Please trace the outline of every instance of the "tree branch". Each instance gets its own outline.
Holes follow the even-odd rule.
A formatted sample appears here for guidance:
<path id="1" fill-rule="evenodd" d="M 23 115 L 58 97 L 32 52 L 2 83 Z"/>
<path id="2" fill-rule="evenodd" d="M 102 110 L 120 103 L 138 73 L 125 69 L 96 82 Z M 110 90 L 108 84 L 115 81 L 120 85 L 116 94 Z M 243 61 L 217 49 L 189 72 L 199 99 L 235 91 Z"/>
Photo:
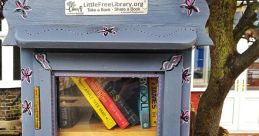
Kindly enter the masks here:
<path id="1" fill-rule="evenodd" d="M 242 3 L 236 7 L 239 8 L 240 8 L 244 6 L 247 6 L 247 4 L 245 4 Z"/>
<path id="2" fill-rule="evenodd" d="M 3 13 L 3 8 L 7 0 L 0 0 L 0 21 L 4 18 Z"/>
<path id="3" fill-rule="evenodd" d="M 250 2 L 250 0 L 242 0 L 241 4 L 236 7 L 239 8 L 244 6 L 247 6 Z M 246 3 L 245 4 L 245 2 L 246 2 Z"/>
<path id="4" fill-rule="evenodd" d="M 244 31 L 248 29 L 249 28 L 251 28 L 256 27 L 252 24 L 256 21 L 257 18 L 255 17 L 257 16 L 255 10 L 259 7 L 259 3 L 258 1 L 255 1 L 247 3 L 247 7 L 243 15 L 236 26 L 235 27 L 233 31 L 233 35 L 236 42 L 241 38 L 244 33 Z"/>
<path id="5" fill-rule="evenodd" d="M 233 60 L 232 67 L 231 65 L 232 69 L 234 75 L 238 75 L 244 70 L 248 67 L 257 59 L 258 59 L 259 53 L 259 40 L 257 40 L 242 54 L 238 54 L 236 51 L 236 56 L 232 58 Z"/>

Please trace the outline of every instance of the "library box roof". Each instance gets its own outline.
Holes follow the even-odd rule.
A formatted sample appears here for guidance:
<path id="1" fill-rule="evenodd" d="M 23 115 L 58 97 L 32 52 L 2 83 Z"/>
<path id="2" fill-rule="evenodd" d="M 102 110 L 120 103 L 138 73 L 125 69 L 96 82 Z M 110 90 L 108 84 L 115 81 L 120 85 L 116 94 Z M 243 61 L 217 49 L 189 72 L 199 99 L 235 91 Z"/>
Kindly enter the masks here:
<path id="1" fill-rule="evenodd" d="M 8 21 L 9 27 L 9 32 L 7 37 L 3 44 L 6 45 L 16 46 L 17 45 L 23 48 L 57 48 L 112 49 L 186 49 L 195 45 L 200 46 L 213 44 L 205 31 L 205 24 L 209 15 L 209 10 L 206 1 L 202 0 L 192 3 L 188 0 L 184 2 L 181 0 L 127 0 L 123 1 L 117 0 L 108 0 L 104 2 L 101 0 L 57 0 L 53 1 L 47 0 L 42 1 L 38 0 L 9 0 L 4 9 L 4 14 Z"/>

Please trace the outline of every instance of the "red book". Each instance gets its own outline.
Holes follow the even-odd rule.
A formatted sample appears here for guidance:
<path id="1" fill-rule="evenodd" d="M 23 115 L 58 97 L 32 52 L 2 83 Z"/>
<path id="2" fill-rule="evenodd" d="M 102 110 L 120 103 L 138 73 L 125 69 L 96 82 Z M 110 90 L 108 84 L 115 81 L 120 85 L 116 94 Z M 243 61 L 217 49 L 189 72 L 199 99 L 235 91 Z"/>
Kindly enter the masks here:
<path id="1" fill-rule="evenodd" d="M 87 83 L 92 90 L 100 101 L 101 101 L 104 106 L 113 118 L 116 121 L 120 128 L 124 129 L 125 128 L 129 125 L 129 123 L 125 117 L 122 113 L 118 108 L 112 99 L 107 93 L 101 85 L 95 78 L 91 78 L 89 77 L 90 78 L 85 78 L 86 83 Z"/>

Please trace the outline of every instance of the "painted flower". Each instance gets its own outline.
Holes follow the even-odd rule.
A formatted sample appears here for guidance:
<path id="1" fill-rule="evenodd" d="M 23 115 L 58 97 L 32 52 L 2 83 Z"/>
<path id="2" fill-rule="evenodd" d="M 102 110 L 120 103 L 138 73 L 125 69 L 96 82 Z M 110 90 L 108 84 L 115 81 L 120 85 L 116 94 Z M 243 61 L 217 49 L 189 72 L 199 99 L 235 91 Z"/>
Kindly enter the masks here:
<path id="1" fill-rule="evenodd" d="M 189 121 L 190 116 L 189 115 L 189 111 L 187 110 L 183 111 L 182 109 L 180 118 L 183 123 L 188 123 Z"/>
<path id="2" fill-rule="evenodd" d="M 31 83 L 32 70 L 29 68 L 22 68 L 21 71 L 21 81 L 28 81 L 26 82 Z"/>
<path id="3" fill-rule="evenodd" d="M 29 113 L 27 114 L 32 115 L 32 109 L 31 111 L 32 104 L 31 100 L 29 103 L 27 100 L 24 100 L 23 104 L 22 102 L 23 113 Z"/>
<path id="4" fill-rule="evenodd" d="M 34 54 L 34 56 L 35 58 L 45 70 L 51 70 L 52 69 L 50 65 L 49 66 L 49 61 L 47 59 L 47 55 L 43 53 L 38 53 Z"/>
<path id="5" fill-rule="evenodd" d="M 182 58 L 182 56 L 180 55 L 175 55 L 177 56 L 172 56 L 169 60 L 165 61 L 163 61 L 162 66 L 162 68 L 160 69 L 170 71 L 171 70 L 179 64 Z"/>
<path id="6" fill-rule="evenodd" d="M 186 68 L 187 69 L 183 68 L 182 73 L 182 83 L 189 83 L 190 79 L 189 80 L 190 76 L 191 78 L 190 67 Z"/>
<path id="7" fill-rule="evenodd" d="M 197 0 L 185 0 L 185 3 L 184 4 L 180 4 L 182 5 L 179 7 L 184 8 L 187 10 L 187 15 L 191 16 L 193 14 L 193 10 L 195 12 L 200 12 L 199 8 L 196 6 L 195 5 L 195 1 Z"/>
<path id="8" fill-rule="evenodd" d="M 109 33 L 114 34 L 117 32 L 113 29 L 116 27 L 109 27 L 111 28 L 105 27 L 103 29 L 98 31 L 98 33 L 103 33 L 104 36 L 107 36 Z"/>
<path id="9" fill-rule="evenodd" d="M 15 12 L 20 12 L 22 17 L 22 18 L 26 18 L 27 16 L 27 12 L 31 10 L 31 7 L 27 5 L 27 0 L 18 0 L 14 3 L 16 3 L 16 7 Z"/>

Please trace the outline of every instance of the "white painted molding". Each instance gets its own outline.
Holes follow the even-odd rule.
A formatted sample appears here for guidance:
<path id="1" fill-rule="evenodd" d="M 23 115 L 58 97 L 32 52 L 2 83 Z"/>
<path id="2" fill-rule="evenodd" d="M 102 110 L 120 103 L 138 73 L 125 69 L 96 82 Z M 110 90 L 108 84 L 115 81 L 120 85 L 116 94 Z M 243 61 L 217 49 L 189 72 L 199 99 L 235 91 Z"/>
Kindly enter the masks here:
<path id="1" fill-rule="evenodd" d="M 20 88 L 21 86 L 21 81 L 19 80 L 13 80 L 13 72 L 14 74 L 13 65 L 13 47 L 11 46 L 2 46 L 2 76 L 2 80 L 0 80 L 0 88 Z M 2 31 L 0 31 L 0 39 L 3 41 L 8 32 L 8 26 L 6 20 L 2 20 Z"/>
<path id="2" fill-rule="evenodd" d="M 1 25 L 2 31 L 0 31 L 0 37 L 4 38 L 7 34 L 8 32 L 8 25 L 6 20 L 4 18 L 2 21 L 2 27 Z"/>

